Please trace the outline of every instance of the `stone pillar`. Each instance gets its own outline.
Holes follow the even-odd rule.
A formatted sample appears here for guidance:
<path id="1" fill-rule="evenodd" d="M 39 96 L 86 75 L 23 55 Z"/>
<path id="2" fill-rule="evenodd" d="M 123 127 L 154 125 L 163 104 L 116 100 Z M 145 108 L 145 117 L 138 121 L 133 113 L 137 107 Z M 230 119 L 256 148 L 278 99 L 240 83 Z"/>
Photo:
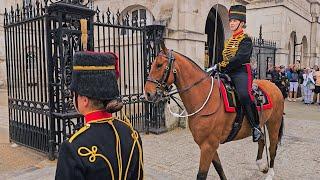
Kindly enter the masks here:
<path id="1" fill-rule="evenodd" d="M 312 2 L 311 5 L 311 13 L 312 19 L 311 26 L 311 30 L 310 49 L 310 59 L 309 65 L 312 66 L 315 64 L 319 64 L 320 49 L 319 48 L 320 43 L 319 42 L 319 37 L 320 39 L 318 32 L 320 30 L 319 23 L 319 14 L 320 6 L 318 3 Z"/>
<path id="2" fill-rule="evenodd" d="M 205 48 L 205 43 L 207 39 L 206 35 L 204 32 L 204 27 L 199 27 L 197 19 L 203 18 L 200 13 L 201 9 L 201 4 L 196 0 L 176 0 L 173 6 L 172 13 L 172 17 L 167 27 L 167 31 L 165 35 L 167 46 L 178 51 L 179 52 L 189 57 L 197 63 L 202 67 L 204 66 Z"/>

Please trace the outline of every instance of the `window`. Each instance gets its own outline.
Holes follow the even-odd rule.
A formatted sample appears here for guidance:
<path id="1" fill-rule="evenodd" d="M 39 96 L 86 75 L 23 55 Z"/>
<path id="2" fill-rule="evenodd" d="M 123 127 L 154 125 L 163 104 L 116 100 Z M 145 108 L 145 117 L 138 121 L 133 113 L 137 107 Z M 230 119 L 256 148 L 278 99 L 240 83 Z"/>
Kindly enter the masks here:
<path id="1" fill-rule="evenodd" d="M 128 13 L 131 17 L 130 22 L 125 21 L 124 20 L 123 25 L 128 26 L 138 27 L 141 26 L 149 25 L 153 23 L 154 19 L 153 15 L 143 7 L 141 6 L 138 7 L 130 10 L 122 12 L 122 13 L 124 16 Z M 124 29 L 121 30 L 121 35 L 125 35 L 129 33 L 129 31 Z M 133 33 L 135 32 L 133 31 L 132 31 Z"/>
<path id="2" fill-rule="evenodd" d="M 145 23 L 147 19 L 146 15 L 147 13 L 146 14 L 146 9 L 139 9 L 132 11 L 132 26 L 136 26 L 136 27 L 140 25 L 144 25 L 144 21 Z M 150 18 L 152 17 L 152 21 L 153 21 L 153 17 L 151 15 Z"/>
<path id="3" fill-rule="evenodd" d="M 136 10 L 132 12 L 132 26 L 133 26 L 137 27 L 138 25 L 138 19 L 139 15 L 138 12 L 140 11 Z"/>

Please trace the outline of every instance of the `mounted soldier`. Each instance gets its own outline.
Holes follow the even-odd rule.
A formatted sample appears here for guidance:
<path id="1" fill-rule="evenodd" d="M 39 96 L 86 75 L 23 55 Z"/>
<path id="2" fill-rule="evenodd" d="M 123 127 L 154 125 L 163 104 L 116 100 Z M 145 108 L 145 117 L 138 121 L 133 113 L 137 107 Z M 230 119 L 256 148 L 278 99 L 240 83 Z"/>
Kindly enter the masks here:
<path id="1" fill-rule="evenodd" d="M 168 102 L 168 109 L 174 116 L 181 117 L 188 117 L 189 128 L 194 139 L 200 149 L 200 161 L 197 176 L 197 180 L 206 180 L 211 162 L 222 180 L 227 179 L 222 167 L 218 152 L 219 145 L 228 142 L 239 140 L 250 136 L 253 127 L 254 141 L 258 141 L 258 151 L 256 161 L 260 171 L 267 173 L 268 179 L 272 179 L 274 175 L 274 162 L 278 145 L 281 140 L 283 133 L 284 122 L 283 118 L 284 102 L 281 92 L 274 83 L 267 80 L 254 80 L 254 94 L 259 105 L 257 108 L 261 113 L 261 119 L 259 123 L 257 113 L 254 101 L 251 98 L 251 88 L 252 83 L 250 66 L 249 64 L 252 51 L 252 42 L 250 38 L 244 34 L 242 28 L 245 24 L 245 7 L 241 6 L 232 6 L 230 12 L 230 27 L 234 31 L 234 35 L 227 41 L 221 62 L 211 69 L 217 68 L 231 76 L 239 93 L 241 104 L 236 100 L 233 88 L 230 84 L 228 78 L 220 78 L 219 74 L 228 77 L 222 73 L 217 73 L 213 76 L 206 72 L 191 59 L 180 53 L 166 48 L 165 43 L 161 41 L 161 50 L 152 63 L 150 71 L 144 88 L 145 92 L 146 100 L 152 102 L 157 102 L 165 100 L 169 97 L 175 100 L 174 94 L 179 94 L 185 108 L 182 113 L 173 113 L 170 109 L 170 105 Z M 263 136 L 259 127 L 258 122 L 262 128 L 266 123 L 270 145 L 269 149 L 261 138 Z M 264 146 L 270 151 L 270 166 L 263 163 L 262 158 Z M 174 83 L 176 90 L 170 89 Z M 247 114 L 248 118 L 243 118 L 244 112 Z"/>
<path id="2" fill-rule="evenodd" d="M 76 109 L 80 114 L 84 115 L 85 125 L 66 141 L 62 143 L 59 151 L 59 155 L 55 179 L 59 180 L 78 179 L 108 179 L 112 180 L 119 179 L 129 179 L 136 180 L 143 179 L 143 165 L 141 139 L 128 120 L 124 121 L 114 118 L 111 113 L 118 111 L 123 107 L 122 103 L 119 98 L 119 92 L 117 82 L 117 76 L 119 76 L 117 56 L 112 53 L 78 52 L 74 55 L 72 80 L 70 89 L 73 91 L 74 105 Z"/>
<path id="3" fill-rule="evenodd" d="M 229 14 L 229 25 L 232 32 L 232 36 L 225 42 L 224 49 L 222 53 L 223 58 L 217 65 L 207 70 L 217 69 L 221 72 L 229 75 L 234 85 L 238 95 L 240 102 L 244 109 L 247 118 L 252 128 L 253 141 L 257 142 L 263 135 L 259 126 L 259 118 L 258 114 L 252 93 L 252 84 L 253 80 L 250 62 L 250 58 L 252 53 L 253 47 L 252 40 L 248 35 L 244 33 L 244 29 L 246 25 L 246 7 L 242 5 L 235 5 L 230 7 Z"/>

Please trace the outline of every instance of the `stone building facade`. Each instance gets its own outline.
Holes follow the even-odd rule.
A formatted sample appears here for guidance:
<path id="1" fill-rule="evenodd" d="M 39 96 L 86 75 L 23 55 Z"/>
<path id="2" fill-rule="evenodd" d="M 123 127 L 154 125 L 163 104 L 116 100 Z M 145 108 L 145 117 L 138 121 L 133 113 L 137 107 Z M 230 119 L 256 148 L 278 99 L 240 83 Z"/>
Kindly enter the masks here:
<path id="1" fill-rule="evenodd" d="M 130 0 L 126 1 L 120 0 L 109 0 L 107 6 L 105 0 L 98 0 L 93 2 L 103 10 L 109 6 L 115 12 L 118 8 L 122 13 L 131 12 L 135 9 L 140 8 L 144 8 L 153 16 L 154 22 L 166 25 L 167 29 L 165 34 L 166 42 L 169 47 L 187 55 L 202 66 L 205 66 L 205 52 L 208 48 L 211 62 L 213 54 L 213 46 L 216 47 L 216 54 L 222 51 L 224 39 L 230 36 L 230 32 L 228 26 L 228 10 L 231 5 L 236 4 L 242 4 L 247 5 L 247 30 L 248 34 L 255 37 L 259 37 L 259 28 L 261 24 L 263 28 L 263 38 L 269 40 L 276 41 L 278 49 L 276 55 L 276 64 L 281 65 L 287 65 L 300 62 L 302 67 L 311 67 L 316 64 L 320 65 L 320 42 L 319 38 L 320 32 L 319 26 L 320 4 L 320 0 L 237 0 L 157 0 Z M 216 40 L 214 40 L 215 28 L 215 20 L 217 20 L 217 31 Z M 215 18 L 216 10 L 218 11 L 218 15 L 217 19 Z"/>
<path id="2" fill-rule="evenodd" d="M 320 36 L 320 24 L 319 20 L 320 10 L 320 0 L 252 0 L 248 6 L 248 26 L 247 31 L 254 36 L 258 36 L 258 30 L 261 24 L 263 27 L 263 38 L 273 40 L 277 42 L 277 49 L 276 64 L 281 65 L 285 65 L 297 63 L 300 63 L 302 67 L 311 67 L 316 64 L 316 65 L 320 65 Z"/>
<path id="3" fill-rule="evenodd" d="M 99 6 L 100 12 L 105 12 L 108 8 L 115 13 L 119 10 L 122 15 L 135 13 L 140 18 L 147 17 L 147 24 L 161 24 L 166 25 L 166 30 L 165 34 L 167 46 L 186 55 L 197 62 L 201 66 L 212 64 L 212 57 L 222 51 L 224 40 L 231 35 L 228 26 L 228 10 L 231 5 L 236 4 L 242 4 L 247 5 L 247 27 L 246 31 L 252 36 L 258 37 L 259 33 L 259 26 L 262 25 L 264 39 L 273 40 L 277 42 L 276 64 L 285 65 L 300 62 L 303 67 L 312 66 L 315 64 L 320 64 L 320 29 L 319 25 L 320 4 L 320 0 L 94 0 L 94 6 Z M 0 0 L 1 5 L 0 30 L 0 42 L 4 42 L 3 23 L 3 16 L 4 8 L 24 2 L 28 3 L 31 0 Z M 0 86 L 4 87 L 6 83 L 4 43 L 0 43 Z M 215 22 L 217 19 L 217 31 L 215 31 Z"/>
<path id="4" fill-rule="evenodd" d="M 305 67 L 320 63 L 320 29 L 319 25 L 320 5 L 320 0 L 96 0 L 92 2 L 94 7 L 98 6 L 101 13 L 106 12 L 109 8 L 111 12 L 117 13 L 119 9 L 120 16 L 133 15 L 141 19 L 147 17 L 147 24 L 161 24 L 166 26 L 165 36 L 167 47 L 175 50 L 191 58 L 202 67 L 208 66 L 213 63 L 211 59 L 217 59 L 222 50 L 225 39 L 231 35 L 228 25 L 228 10 L 232 4 L 242 4 L 247 5 L 247 30 L 248 34 L 255 37 L 259 37 L 259 28 L 261 24 L 263 28 L 262 33 L 264 39 L 272 40 L 277 42 L 276 64 L 281 65 L 288 65 L 299 61 Z M 3 19 L 4 8 L 12 5 L 16 6 L 16 3 L 31 2 L 36 0 L 0 0 L 1 5 L 0 30 L 0 63 L 0 87 L 5 87 L 6 83 L 5 53 L 3 23 Z M 176 126 L 178 121 L 166 114 L 170 122 L 165 122 L 168 128 Z"/>

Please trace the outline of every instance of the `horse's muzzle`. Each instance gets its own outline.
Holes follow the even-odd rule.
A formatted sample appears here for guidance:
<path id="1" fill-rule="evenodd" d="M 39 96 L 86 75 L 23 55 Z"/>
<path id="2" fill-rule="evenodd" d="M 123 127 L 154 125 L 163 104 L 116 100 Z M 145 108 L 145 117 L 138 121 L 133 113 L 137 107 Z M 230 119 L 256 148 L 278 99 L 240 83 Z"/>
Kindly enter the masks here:
<path id="1" fill-rule="evenodd" d="M 153 93 L 149 92 L 146 92 L 145 95 L 145 99 L 149 102 L 156 103 L 160 101 L 160 99 L 161 101 L 163 97 L 163 93 L 158 91 L 157 91 Z"/>

